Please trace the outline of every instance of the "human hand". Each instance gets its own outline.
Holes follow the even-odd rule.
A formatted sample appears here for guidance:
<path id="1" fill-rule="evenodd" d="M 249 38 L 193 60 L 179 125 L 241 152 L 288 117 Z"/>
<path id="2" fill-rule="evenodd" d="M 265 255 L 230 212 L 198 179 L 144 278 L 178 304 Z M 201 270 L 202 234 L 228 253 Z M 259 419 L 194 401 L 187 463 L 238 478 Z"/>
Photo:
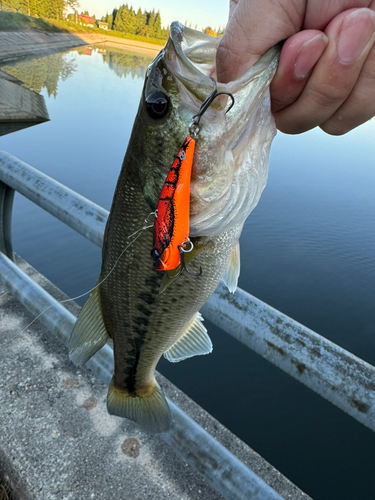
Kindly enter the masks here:
<path id="1" fill-rule="evenodd" d="M 242 74 L 271 47 L 280 41 L 286 39 L 281 52 L 279 65 L 271 86 L 272 109 L 278 129 L 286 133 L 297 134 L 318 126 L 328 133 L 336 136 L 345 133 L 371 118 L 375 113 L 375 0 L 231 0 L 230 16 L 226 31 L 217 53 L 217 72 L 219 81 L 226 82 L 235 79 Z"/>

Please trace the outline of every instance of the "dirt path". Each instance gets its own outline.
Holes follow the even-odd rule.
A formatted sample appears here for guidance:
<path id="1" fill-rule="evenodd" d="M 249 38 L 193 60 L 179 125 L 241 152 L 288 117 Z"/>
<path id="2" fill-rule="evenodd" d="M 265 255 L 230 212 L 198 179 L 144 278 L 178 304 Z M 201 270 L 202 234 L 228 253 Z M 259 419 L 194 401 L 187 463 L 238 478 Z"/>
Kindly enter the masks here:
<path id="1" fill-rule="evenodd" d="M 104 32 L 103 35 L 95 33 L 81 33 L 77 34 L 82 40 L 91 45 L 102 43 L 110 47 L 127 49 L 133 51 L 145 52 L 152 53 L 156 55 L 161 49 L 163 45 L 158 45 L 150 43 L 116 37 L 108 35 Z"/>

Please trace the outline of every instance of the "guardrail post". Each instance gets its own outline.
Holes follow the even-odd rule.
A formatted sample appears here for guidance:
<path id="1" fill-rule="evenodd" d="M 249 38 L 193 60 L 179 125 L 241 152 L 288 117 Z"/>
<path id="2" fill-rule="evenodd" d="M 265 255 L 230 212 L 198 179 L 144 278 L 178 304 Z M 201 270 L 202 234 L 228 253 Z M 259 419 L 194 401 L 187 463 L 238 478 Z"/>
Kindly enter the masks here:
<path id="1" fill-rule="evenodd" d="M 14 262 L 14 255 L 12 247 L 11 228 L 12 212 L 14 195 L 15 191 L 10 187 L 6 184 L 0 181 L 0 251 L 6 255 L 10 259 Z"/>

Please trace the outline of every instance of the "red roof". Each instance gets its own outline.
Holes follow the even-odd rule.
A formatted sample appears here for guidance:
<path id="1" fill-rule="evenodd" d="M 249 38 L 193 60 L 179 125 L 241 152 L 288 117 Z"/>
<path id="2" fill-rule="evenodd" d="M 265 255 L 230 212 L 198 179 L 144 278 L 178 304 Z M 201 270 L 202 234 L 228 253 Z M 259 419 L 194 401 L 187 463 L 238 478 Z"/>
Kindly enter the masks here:
<path id="1" fill-rule="evenodd" d="M 79 18 L 84 20 L 89 24 L 95 24 L 95 19 L 93 17 L 85 15 L 79 15 Z"/>

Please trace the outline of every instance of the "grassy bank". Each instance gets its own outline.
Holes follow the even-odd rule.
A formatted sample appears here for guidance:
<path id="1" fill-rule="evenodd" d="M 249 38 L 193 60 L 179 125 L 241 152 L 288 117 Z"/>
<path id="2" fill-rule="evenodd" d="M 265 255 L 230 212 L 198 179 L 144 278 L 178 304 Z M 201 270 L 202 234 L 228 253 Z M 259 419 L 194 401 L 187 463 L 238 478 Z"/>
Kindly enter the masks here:
<path id="1" fill-rule="evenodd" d="M 0 11 L 0 31 L 41 31 L 54 32 L 77 33 L 95 33 L 104 36 L 109 36 L 149 43 L 157 45 L 164 45 L 166 40 L 163 40 L 135 35 L 128 35 L 123 33 L 110 30 L 105 30 L 97 28 L 92 28 L 78 24 L 62 20 L 56 20 L 41 18 L 36 18 L 13 12 Z"/>
<path id="2" fill-rule="evenodd" d="M 67 32 L 67 30 L 62 28 L 55 25 L 53 21 L 41 18 L 36 18 L 24 15 L 24 14 L 13 12 L 0 11 L 0 31 L 36 31 L 59 32 Z"/>

